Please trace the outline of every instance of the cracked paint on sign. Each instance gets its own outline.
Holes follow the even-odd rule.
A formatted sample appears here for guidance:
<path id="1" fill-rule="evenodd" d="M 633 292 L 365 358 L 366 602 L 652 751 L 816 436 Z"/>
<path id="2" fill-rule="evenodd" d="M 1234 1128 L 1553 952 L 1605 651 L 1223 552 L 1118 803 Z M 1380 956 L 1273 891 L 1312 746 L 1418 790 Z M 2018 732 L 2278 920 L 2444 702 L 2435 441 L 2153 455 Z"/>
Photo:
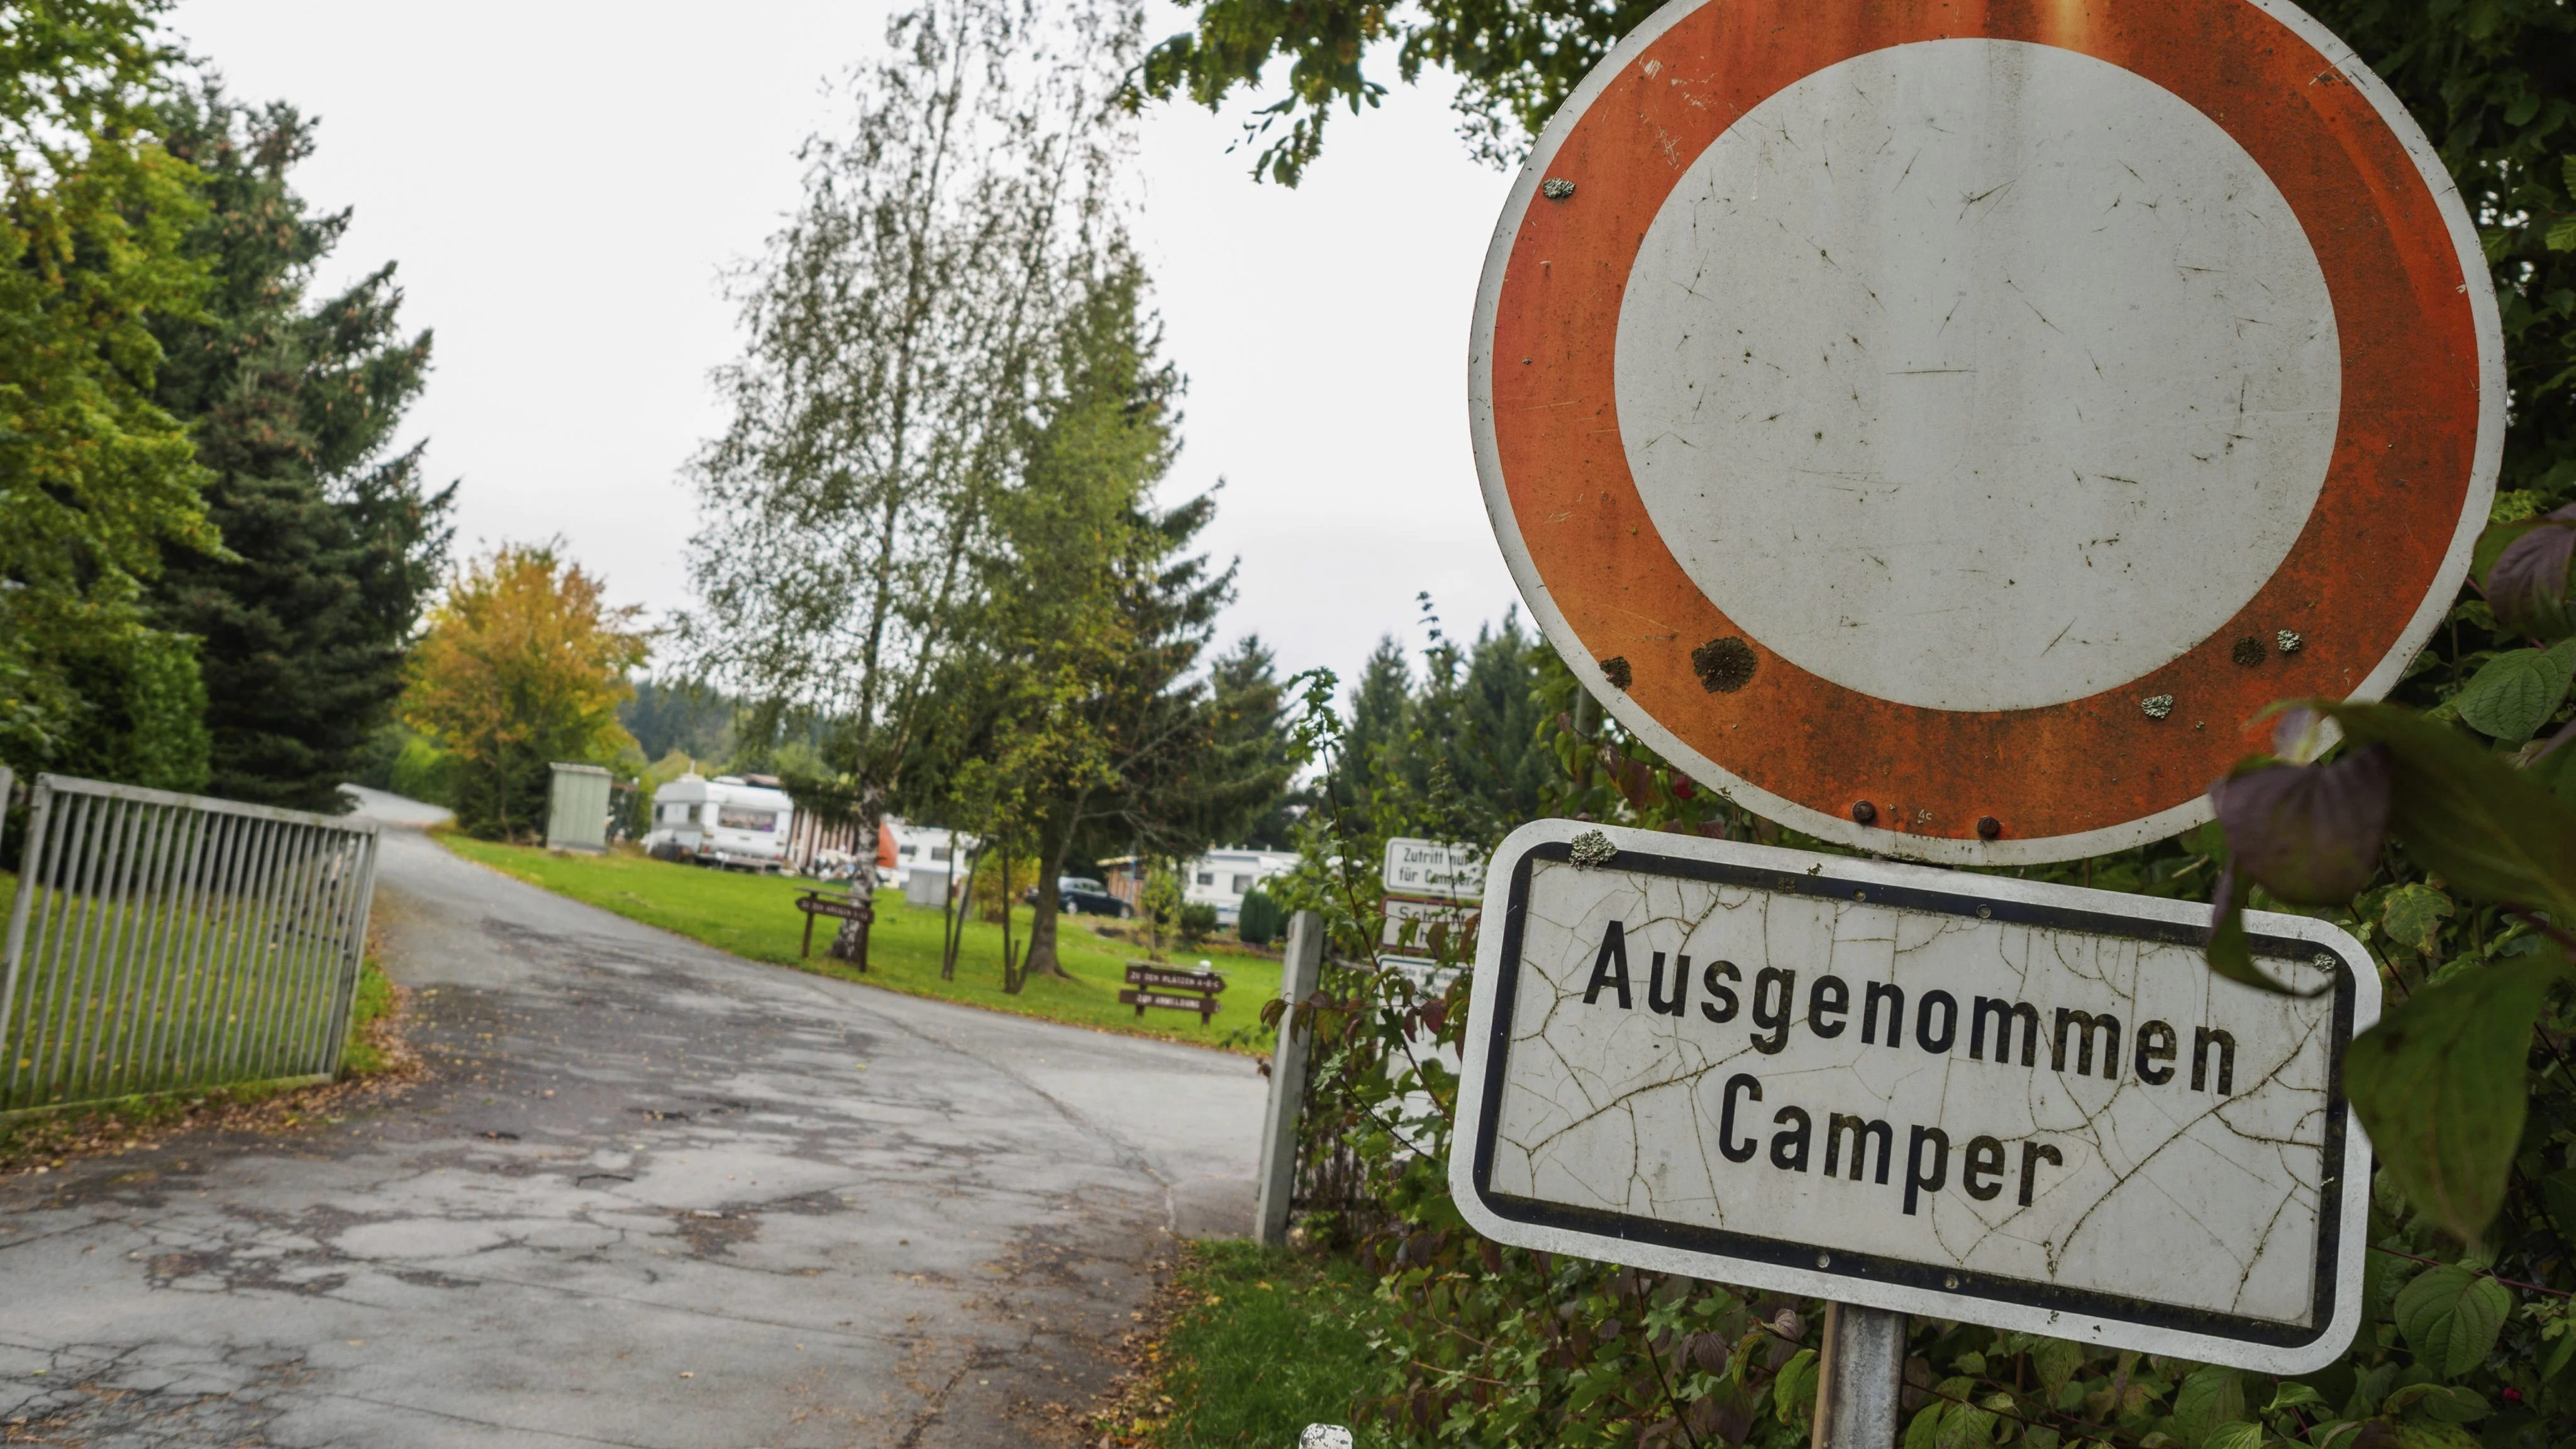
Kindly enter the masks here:
<path id="1" fill-rule="evenodd" d="M 1558 822 L 1527 829 L 1497 855 L 1490 880 L 1512 882 L 1506 929 L 1489 912 L 1466 1075 L 1488 1085 L 1462 1143 L 1489 1131 L 1469 1192 L 1508 1240 L 1741 1282 L 2173 1352 L 2182 1334 L 2200 1358 L 2268 1364 L 2329 1338 L 2352 1294 L 2338 1294 L 2359 1138 L 2346 1121 L 2337 1072 L 2356 1015 L 2376 1015 L 2376 990 L 2335 984 L 2336 943 L 2314 941 L 2317 923 L 2267 917 L 2266 969 L 2315 996 L 2272 996 L 2213 976 L 2183 921 L 2202 906 L 1626 831 L 1615 864 L 1580 870 L 1544 837 L 1572 833 Z M 1622 1244 L 1570 1246 L 1567 1234 L 1662 1242 L 1695 1262 L 1646 1261 Z"/>

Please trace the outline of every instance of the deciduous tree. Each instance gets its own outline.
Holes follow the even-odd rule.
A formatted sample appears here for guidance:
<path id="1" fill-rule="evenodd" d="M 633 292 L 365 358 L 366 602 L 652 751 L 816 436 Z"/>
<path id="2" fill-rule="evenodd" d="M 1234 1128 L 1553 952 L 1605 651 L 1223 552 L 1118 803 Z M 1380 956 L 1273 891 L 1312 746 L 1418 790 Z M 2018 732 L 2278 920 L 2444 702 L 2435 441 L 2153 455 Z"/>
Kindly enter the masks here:
<path id="1" fill-rule="evenodd" d="M 607 605 L 600 581 L 560 556 L 557 544 L 505 546 L 457 571 L 410 660 L 410 682 L 400 710 L 405 722 L 433 737 L 452 756 L 453 804 L 461 824 L 474 833 L 510 838 L 540 827 L 547 802 L 551 762 L 605 763 L 635 744 L 617 719 L 617 706 L 632 693 L 626 676 L 645 661 L 650 638 L 637 624 L 639 609 Z"/>
<path id="2" fill-rule="evenodd" d="M 802 709 L 829 720 L 830 779 L 808 782 L 804 798 L 837 800 L 857 821 L 855 900 L 875 890 L 876 838 L 893 789 L 928 729 L 931 679 L 954 651 L 993 501 L 1043 377 L 1055 331 L 1101 243 L 1125 121 L 1111 101 L 1137 47 L 1135 14 L 1121 5 L 1046 13 L 1024 0 L 928 0 L 889 22 L 889 56 L 853 79 L 854 118 L 845 136 L 809 141 L 805 205 L 740 284 L 746 353 L 718 376 L 734 417 L 695 465 L 706 528 L 689 566 L 701 603 L 683 626 L 694 671 L 753 702 L 757 727 Z M 865 924 L 846 923 L 832 952 L 864 962 Z"/>
<path id="3" fill-rule="evenodd" d="M 152 400 L 161 353 L 149 319 L 196 311 L 206 268 L 185 243 L 202 212 L 192 168 L 165 150 L 154 110 L 176 58 L 154 28 L 161 5 L 110 0 L 42 0 L 12 7 L 0 29 L 0 758 L 20 767 L 65 769 L 188 789 L 204 782 L 203 696 L 192 643 L 151 623 L 142 596 L 167 544 L 218 547 L 197 495 L 199 477 L 182 424 Z"/>

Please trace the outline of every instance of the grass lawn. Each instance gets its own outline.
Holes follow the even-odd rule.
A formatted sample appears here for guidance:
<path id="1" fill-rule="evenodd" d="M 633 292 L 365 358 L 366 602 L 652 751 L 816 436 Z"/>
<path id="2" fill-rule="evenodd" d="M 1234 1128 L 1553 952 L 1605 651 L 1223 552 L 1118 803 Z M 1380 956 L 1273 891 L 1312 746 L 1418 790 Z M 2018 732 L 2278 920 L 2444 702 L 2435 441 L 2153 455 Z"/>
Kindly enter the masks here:
<path id="1" fill-rule="evenodd" d="M 1095 1426 L 1120 1442 L 1170 1449 L 1279 1449 L 1296 1444 L 1303 1428 L 1312 1423 L 1351 1425 L 1354 1400 L 1368 1389 L 1380 1366 L 1368 1346 L 1366 1325 L 1374 1312 L 1373 1282 L 1349 1259 L 1314 1257 L 1260 1248 L 1242 1239 L 1186 1243 L 1176 1285 L 1179 1304 L 1157 1348 L 1148 1382 L 1130 1391 L 1119 1411 Z M 1369 1446 L 1375 1437 L 1363 1429 L 1357 1442 Z"/>
<path id="2" fill-rule="evenodd" d="M 1176 966 L 1206 960 L 1228 980 L 1218 1013 L 1204 1027 L 1195 1013 L 1150 1008 L 1142 1021 L 1118 1001 L 1127 961 L 1144 958 L 1143 947 L 1095 934 L 1087 917 L 1065 916 L 1060 929 L 1059 952 L 1074 981 L 1032 977 L 1018 997 L 1003 993 L 1001 982 L 1002 929 L 998 923 L 972 922 L 965 933 L 954 982 L 939 979 L 942 912 L 905 905 L 896 891 L 880 891 L 870 941 L 870 969 L 865 975 L 823 953 L 836 922 L 818 918 L 814 956 L 799 959 L 804 918 L 792 902 L 815 883 L 792 878 L 729 872 L 626 855 L 557 855 L 540 848 L 501 845 L 443 831 L 437 837 L 453 852 L 540 887 L 741 956 L 905 992 L 1046 1019 L 1257 1053 L 1269 1049 L 1257 1022 L 1260 1005 L 1279 993 L 1280 963 L 1238 951 L 1174 948 L 1167 953 Z M 1028 912 L 1022 907 L 1016 916 L 1015 935 L 1025 950 Z"/>

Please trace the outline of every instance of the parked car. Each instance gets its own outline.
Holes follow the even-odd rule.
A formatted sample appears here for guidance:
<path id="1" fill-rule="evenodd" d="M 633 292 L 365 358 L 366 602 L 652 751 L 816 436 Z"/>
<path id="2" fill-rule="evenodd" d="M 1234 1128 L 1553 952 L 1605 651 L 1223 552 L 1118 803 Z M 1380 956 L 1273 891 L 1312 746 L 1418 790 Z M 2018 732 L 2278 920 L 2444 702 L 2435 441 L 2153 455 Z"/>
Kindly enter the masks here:
<path id="1" fill-rule="evenodd" d="M 1126 902 L 1109 893 L 1100 880 L 1077 877 L 1060 877 L 1058 883 L 1059 904 L 1061 909 L 1070 913 L 1124 918 L 1132 915 L 1132 910 Z M 1023 901 L 1034 903 L 1038 890 L 1033 885 L 1023 896 Z"/>

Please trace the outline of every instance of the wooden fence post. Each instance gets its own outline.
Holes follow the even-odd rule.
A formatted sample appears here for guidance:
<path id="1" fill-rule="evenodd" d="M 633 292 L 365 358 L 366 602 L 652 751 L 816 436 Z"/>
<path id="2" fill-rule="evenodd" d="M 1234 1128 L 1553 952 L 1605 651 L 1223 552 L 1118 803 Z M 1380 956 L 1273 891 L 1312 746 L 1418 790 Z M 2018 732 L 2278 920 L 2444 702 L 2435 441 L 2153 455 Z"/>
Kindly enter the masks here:
<path id="1" fill-rule="evenodd" d="M 1324 923 L 1319 913 L 1307 909 L 1292 914 L 1282 971 L 1282 996 L 1289 1004 L 1279 1020 L 1279 1035 L 1272 1066 L 1259 1160 L 1256 1237 L 1263 1246 L 1284 1246 L 1297 1165 L 1297 1132 L 1304 1094 L 1308 1041 L 1298 1034 L 1299 1006 L 1317 989 L 1325 942 Z"/>

